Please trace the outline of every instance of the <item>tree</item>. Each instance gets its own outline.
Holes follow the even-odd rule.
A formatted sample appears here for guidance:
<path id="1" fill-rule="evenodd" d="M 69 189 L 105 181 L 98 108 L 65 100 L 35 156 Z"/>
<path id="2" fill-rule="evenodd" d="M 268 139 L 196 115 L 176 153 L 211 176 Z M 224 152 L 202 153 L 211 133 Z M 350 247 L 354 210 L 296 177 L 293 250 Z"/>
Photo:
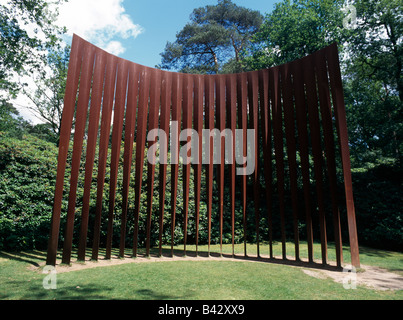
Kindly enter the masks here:
<path id="1" fill-rule="evenodd" d="M 0 4 L 0 93 L 4 97 L 15 96 L 21 88 L 21 84 L 16 79 L 16 75 L 30 74 L 34 71 L 41 70 L 47 57 L 47 50 L 57 47 L 60 43 L 59 36 L 64 30 L 57 27 L 53 24 L 56 15 L 50 10 L 51 2 L 42 0 L 37 1 L 21 0 L 8 0 Z M 66 0 L 56 0 L 52 2 L 56 4 Z"/>
<path id="2" fill-rule="evenodd" d="M 33 102 L 34 106 L 28 107 L 39 118 L 48 124 L 55 135 L 59 136 L 60 132 L 61 120 L 64 102 L 64 94 L 67 76 L 68 67 L 70 52 L 70 46 L 66 46 L 65 48 L 59 51 L 54 51 L 48 54 L 47 70 L 41 70 L 35 80 L 35 82 L 37 87 L 32 93 L 31 88 L 23 88 L 24 94 Z"/>
<path id="3" fill-rule="evenodd" d="M 358 0 L 354 2 L 357 13 L 357 26 L 348 40 L 349 42 L 351 55 L 354 60 L 354 72 L 362 76 L 380 80 L 385 84 L 385 90 L 394 91 L 398 96 L 402 104 L 403 100 L 403 78 L 402 74 L 403 58 L 403 2 L 400 0 L 386 0 L 368 1 Z"/>
<path id="4" fill-rule="evenodd" d="M 403 126 L 403 78 L 402 74 L 403 56 L 403 8 L 401 0 L 386 0 L 368 1 L 358 0 L 353 3 L 356 9 L 357 17 L 356 28 L 350 31 L 346 39 L 347 43 L 348 60 L 345 61 L 345 72 L 347 76 L 345 80 L 346 104 L 351 123 L 355 123 L 350 133 L 360 145 L 360 157 L 364 160 L 374 162 L 379 158 L 386 157 L 391 157 L 401 164 L 401 157 Z"/>
<path id="5" fill-rule="evenodd" d="M 183 72 L 202 73 L 217 73 L 222 71 L 226 63 L 227 65 L 226 71 L 240 71 L 240 54 L 249 43 L 251 36 L 258 30 L 263 18 L 260 12 L 237 6 L 229 0 L 219 0 L 217 5 L 211 5 L 195 9 L 190 17 L 190 21 L 176 36 L 176 41 L 167 43 L 165 50 L 161 55 L 162 59 L 161 68 L 171 70 L 179 70 Z"/>
<path id="6" fill-rule="evenodd" d="M 354 28 L 344 26 L 343 22 L 351 12 L 343 10 L 347 2 L 324 0 L 285 0 L 277 4 L 273 12 L 267 15 L 260 29 L 253 38 L 251 48 L 244 54 L 244 64 L 251 70 L 265 68 L 292 61 L 319 50 L 333 42 L 337 42 L 340 54 L 349 132 L 353 165 L 359 167 L 377 163 L 380 158 L 392 158 L 399 162 L 401 157 L 403 127 L 401 91 L 402 85 L 402 11 L 401 0 L 357 0 L 353 2 L 356 13 Z"/>
<path id="7" fill-rule="evenodd" d="M 31 125 L 20 116 L 18 111 L 12 104 L 8 102 L 4 99 L 0 99 L 0 134 L 6 131 L 8 136 L 17 138 L 21 138 L 22 136 L 27 130 Z"/>
<path id="8" fill-rule="evenodd" d="M 314 52 L 342 38 L 343 32 L 342 20 L 343 16 L 342 7 L 343 1 L 337 0 L 297 0 L 293 1 L 285 0 L 276 4 L 274 9 L 271 13 L 266 15 L 259 31 L 253 36 L 252 45 L 244 55 L 244 62 L 248 68 L 255 70 L 269 67 L 292 61 Z"/>

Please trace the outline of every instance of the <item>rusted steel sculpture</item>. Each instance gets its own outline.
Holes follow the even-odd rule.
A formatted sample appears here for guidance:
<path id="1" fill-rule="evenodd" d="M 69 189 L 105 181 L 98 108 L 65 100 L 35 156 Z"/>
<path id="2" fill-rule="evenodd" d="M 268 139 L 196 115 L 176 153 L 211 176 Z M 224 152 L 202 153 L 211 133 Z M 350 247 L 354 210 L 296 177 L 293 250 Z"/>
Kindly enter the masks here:
<path id="1" fill-rule="evenodd" d="M 105 258 L 111 258 L 115 212 L 120 211 L 120 240 L 119 255 L 124 257 L 126 232 L 129 225 L 134 226 L 133 239 L 133 256 L 138 255 L 140 201 L 146 148 L 150 148 L 157 142 L 146 138 L 154 128 L 169 132 L 170 121 L 179 123 L 181 130 L 192 129 L 201 137 L 203 129 L 242 130 L 241 156 L 247 155 L 246 129 L 254 129 L 253 150 L 254 171 L 250 176 L 242 175 L 236 180 L 236 166 L 234 161 L 228 165 L 229 177 L 225 177 L 224 143 L 221 143 L 220 164 L 213 164 L 213 143 L 207 153 L 208 164 L 202 162 L 202 139 L 195 146 L 198 160 L 193 167 L 195 195 L 194 206 L 196 248 L 199 242 L 199 229 L 201 190 L 206 192 L 209 252 L 212 225 L 218 222 L 222 246 L 224 214 L 231 217 L 232 241 L 234 246 L 236 191 L 241 195 L 245 249 L 246 256 L 247 211 L 248 200 L 254 203 L 257 249 L 259 256 L 260 222 L 265 214 L 268 226 L 269 257 L 273 258 L 273 229 L 279 227 L 281 232 L 282 256 L 286 259 L 286 221 L 292 219 L 296 261 L 300 259 L 299 220 L 305 218 L 309 262 L 313 262 L 313 222 L 318 218 L 321 245 L 322 263 L 327 264 L 326 216 L 331 215 L 338 267 L 343 263 L 340 215 L 340 199 L 336 178 L 336 155 L 341 157 L 352 266 L 359 266 L 359 259 L 345 110 L 337 46 L 333 44 L 313 54 L 287 64 L 263 70 L 227 75 L 194 75 L 168 72 L 139 65 L 112 55 L 74 35 L 72 43 L 60 137 L 56 185 L 47 259 L 47 264 L 55 265 L 58 245 L 65 177 L 69 146 L 72 142 L 67 215 L 64 231 L 62 262 L 70 264 L 76 211 L 81 213 L 81 223 L 78 238 L 78 260 L 85 260 L 89 227 L 93 228 L 92 259 L 98 259 L 101 224 L 107 224 L 106 250 Z M 162 253 L 162 233 L 166 202 L 170 201 L 171 233 L 171 246 L 172 254 L 177 217 L 176 204 L 178 193 L 179 154 L 174 149 L 171 153 L 170 188 L 170 199 L 165 199 L 168 180 L 166 154 L 160 152 L 158 178 L 155 170 L 156 162 L 147 160 L 147 182 L 146 255 L 150 254 L 151 222 L 155 180 L 159 185 L 159 253 Z M 189 196 L 191 164 L 183 162 L 183 232 L 185 253 L 188 233 Z M 102 206 L 108 157 L 110 157 L 108 219 L 102 222 Z M 122 207 L 115 207 L 121 146 L 123 150 Z M 85 162 L 85 175 L 81 210 L 76 209 L 79 173 Z M 128 221 L 130 178 L 135 180 L 134 221 Z M 93 225 L 89 226 L 90 196 L 91 188 L 96 188 L 96 205 Z M 218 221 L 212 221 L 214 179 L 218 190 Z M 298 205 L 298 180 L 302 182 L 304 210 Z M 224 180 L 229 181 L 229 204 L 225 203 Z M 93 174 L 97 148 L 98 152 L 98 165 L 95 185 Z M 277 189 L 277 212 L 273 208 L 273 189 Z M 280 226 L 275 226 L 272 220 L 275 215 L 280 216 Z M 203 168 L 205 169 L 206 188 L 201 188 Z M 250 200 L 247 194 L 249 178 L 252 184 Z M 260 198 L 263 190 L 267 203 L 263 207 Z M 292 210 L 292 218 L 285 215 L 288 204 Z M 234 158 L 236 144 L 229 147 Z M 330 191 L 330 196 L 324 193 L 325 183 Z M 132 165 L 135 165 L 135 176 L 131 176 Z M 287 191 L 292 203 L 286 204 Z M 179 143 L 177 135 L 171 135 L 170 139 L 176 139 Z M 314 183 L 310 175 L 310 168 L 314 174 Z M 212 173 L 215 165 L 218 172 Z"/>

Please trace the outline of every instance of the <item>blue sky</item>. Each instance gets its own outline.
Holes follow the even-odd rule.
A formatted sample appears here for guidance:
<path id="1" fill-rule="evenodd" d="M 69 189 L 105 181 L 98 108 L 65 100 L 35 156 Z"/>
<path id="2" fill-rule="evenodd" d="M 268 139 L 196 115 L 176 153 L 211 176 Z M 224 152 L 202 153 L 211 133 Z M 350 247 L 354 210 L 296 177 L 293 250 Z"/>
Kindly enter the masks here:
<path id="1" fill-rule="evenodd" d="M 76 34 L 111 53 L 126 59 L 146 66 L 153 67 L 161 62 L 161 54 L 164 50 L 167 41 L 175 41 L 176 33 L 180 31 L 189 20 L 189 16 L 195 8 L 218 4 L 216 0 L 90 0 L 70 0 L 56 7 L 51 7 L 54 11 L 57 7 L 59 15 L 55 23 L 68 29 L 65 41 L 70 44 L 72 33 Z M 272 11 L 275 3 L 283 0 L 232 0 L 236 5 L 260 11 L 263 15 Z M 19 95 L 14 102 L 19 109 L 21 115 L 35 124 L 43 121 L 32 113 L 27 107 L 33 104 L 25 95 Z M 33 93 L 36 87 L 33 77 L 24 80 Z M 35 27 L 27 25 L 27 31 L 32 33 Z"/>
<path id="2" fill-rule="evenodd" d="M 60 7 L 58 24 L 67 27 L 70 35 L 75 33 L 106 50 L 119 56 L 137 63 L 152 67 L 161 62 L 160 54 L 164 49 L 167 41 L 174 41 L 176 33 L 180 31 L 189 20 L 190 15 L 194 8 L 217 4 L 217 0 L 175 0 L 171 1 L 163 0 L 70 0 Z M 259 11 L 263 14 L 270 12 L 278 0 L 232 0 L 235 4 Z M 72 41 L 70 37 L 66 41 Z"/>
<path id="3" fill-rule="evenodd" d="M 164 49 L 167 41 L 174 41 L 176 33 L 180 31 L 189 20 L 189 17 L 194 8 L 201 7 L 208 5 L 213 5 L 218 2 L 214 0 L 181 0 L 169 1 L 163 0 L 133 1 L 125 0 L 123 5 L 127 12 L 132 18 L 134 22 L 142 27 L 145 30 L 134 39 L 128 39 L 123 42 L 126 49 L 120 56 L 129 60 L 152 67 L 159 63 L 161 59 L 160 54 Z M 263 14 L 271 11 L 276 1 L 272 0 L 234 0 L 237 5 L 260 11 Z"/>

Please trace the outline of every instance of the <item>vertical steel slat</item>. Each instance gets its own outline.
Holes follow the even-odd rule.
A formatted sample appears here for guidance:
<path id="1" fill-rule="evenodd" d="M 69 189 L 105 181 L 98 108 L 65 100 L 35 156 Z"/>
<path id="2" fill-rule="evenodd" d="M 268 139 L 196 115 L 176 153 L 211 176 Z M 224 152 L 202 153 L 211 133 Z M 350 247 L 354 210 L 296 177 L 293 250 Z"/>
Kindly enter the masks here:
<path id="1" fill-rule="evenodd" d="M 208 230 L 208 255 L 210 255 L 211 231 L 212 209 L 213 185 L 213 147 L 214 147 L 212 143 L 211 138 L 209 138 L 209 148 L 207 158 L 208 156 L 209 162 L 207 165 L 206 172 L 206 178 L 207 200 L 207 208 Z M 204 76 L 205 86 L 205 128 L 210 130 L 214 129 L 214 107 L 215 103 L 214 94 L 214 78 L 209 76 Z"/>
<path id="2" fill-rule="evenodd" d="M 318 99 L 316 89 L 316 81 L 314 71 L 313 56 L 307 56 L 304 65 L 304 76 L 307 93 L 308 113 L 310 132 L 311 134 L 312 150 L 314 162 L 314 173 L 315 179 L 318 208 L 320 227 L 321 247 L 322 263 L 327 264 L 327 240 L 326 229 L 325 212 L 323 194 L 323 183 L 322 160 L 322 154 L 319 119 L 318 104 Z"/>
<path id="3" fill-rule="evenodd" d="M 294 79 L 293 83 L 295 100 L 295 105 L 297 121 L 298 140 L 299 144 L 301 163 L 301 168 L 303 187 L 306 220 L 307 234 L 308 258 L 309 262 L 313 262 L 313 232 L 312 228 L 311 205 L 310 183 L 309 172 L 308 134 L 307 123 L 307 110 L 305 98 L 303 68 L 301 63 L 292 63 L 292 71 Z"/>
<path id="4" fill-rule="evenodd" d="M 137 64 L 131 64 L 129 67 L 129 76 L 125 122 L 124 151 L 122 198 L 122 211 L 121 220 L 120 237 L 119 256 L 123 258 L 125 253 L 126 233 L 127 221 L 128 205 L 129 189 L 131 173 L 133 149 L 134 131 L 136 119 L 136 115 L 138 95 L 139 72 Z"/>
<path id="5" fill-rule="evenodd" d="M 85 256 L 87 239 L 89 208 L 91 186 L 93 175 L 93 170 L 95 154 L 95 150 L 97 141 L 99 122 L 101 104 L 105 72 L 105 67 L 106 61 L 105 52 L 101 50 L 97 50 L 95 58 L 94 73 L 93 84 L 91 94 L 91 99 L 89 117 L 88 132 L 87 147 L 85 169 L 85 175 L 84 190 L 81 220 L 78 253 L 78 260 L 85 260 Z"/>
<path id="6" fill-rule="evenodd" d="M 220 251 L 221 256 L 222 254 L 223 230 L 224 199 L 224 177 L 225 155 L 225 144 L 224 137 L 220 136 L 221 145 L 220 152 L 220 163 L 218 167 L 219 169 L 218 179 L 219 201 L 219 215 Z M 221 134 L 225 130 L 225 110 L 226 106 L 225 97 L 225 75 L 218 75 L 216 85 L 217 94 L 216 109 L 216 117 L 217 121 L 216 128 L 217 126 Z"/>
<path id="7" fill-rule="evenodd" d="M 201 75 L 195 75 L 194 78 L 194 129 L 198 134 L 199 138 L 197 148 L 198 148 L 197 155 L 198 158 L 194 167 L 195 177 L 194 181 L 195 201 L 196 235 L 196 256 L 198 253 L 199 231 L 200 209 L 200 201 L 201 181 L 202 159 L 202 139 L 203 117 L 203 108 L 204 86 Z"/>
<path id="8" fill-rule="evenodd" d="M 350 154 L 349 150 L 347 125 L 342 84 L 337 47 L 337 44 L 333 44 L 325 49 L 324 48 L 328 64 L 328 69 L 333 103 L 340 148 L 345 189 L 349 235 L 351 258 L 351 262 L 354 267 L 360 267 L 359 251 L 355 212 L 352 185 L 351 171 Z"/>
<path id="9" fill-rule="evenodd" d="M 134 219 L 133 252 L 133 256 L 137 258 L 138 243 L 139 221 L 141 202 L 141 194 L 142 180 L 144 161 L 144 157 L 146 133 L 147 120 L 150 86 L 150 68 L 143 67 L 140 74 L 140 88 L 138 109 L 136 145 L 135 180 L 135 204 Z"/>
<path id="10" fill-rule="evenodd" d="M 268 69 L 259 71 L 259 89 L 261 121 L 262 134 L 263 144 L 263 157 L 264 162 L 263 167 L 266 190 L 266 200 L 268 213 L 269 243 L 269 254 L 270 258 L 273 258 L 273 248 L 272 244 L 273 240 L 272 233 L 273 233 L 272 222 L 272 195 L 271 197 L 272 189 L 272 162 L 271 126 L 271 122 L 269 101 L 269 73 Z"/>
<path id="11" fill-rule="evenodd" d="M 179 150 L 171 150 L 171 215 L 171 252 L 173 255 L 174 236 L 175 232 L 176 218 L 176 211 L 177 195 L 178 183 L 179 161 Z M 178 130 L 181 121 L 182 99 L 182 79 L 179 74 L 174 74 L 172 84 L 172 115 L 171 117 L 172 121 L 176 121 L 178 124 Z M 175 137 L 171 134 L 171 140 L 176 139 L 175 143 L 179 146 L 179 136 Z"/>
<path id="12" fill-rule="evenodd" d="M 193 105 L 192 101 L 193 91 L 193 77 L 189 75 L 183 75 L 183 124 L 182 129 L 184 130 L 192 128 L 192 119 Z M 183 213 L 184 219 L 184 255 L 186 255 L 187 236 L 188 226 L 188 212 L 189 206 L 190 170 L 190 164 L 183 164 L 183 196 L 184 202 L 183 206 L 184 214 Z M 188 137 L 186 143 L 190 143 L 190 137 Z"/>
<path id="13" fill-rule="evenodd" d="M 111 119 L 115 87 L 117 64 L 117 57 L 108 54 L 107 59 L 105 81 L 102 108 L 102 113 L 99 146 L 98 164 L 97 183 L 97 191 L 96 206 L 94 224 L 94 230 L 92 254 L 92 260 L 98 260 L 100 238 L 100 234 L 102 215 L 102 206 L 105 177 L 105 173 L 108 151 L 108 146 L 110 135 Z"/>
<path id="14" fill-rule="evenodd" d="M 232 161 L 230 164 L 230 201 L 231 223 L 231 229 L 232 251 L 232 256 L 236 255 L 234 250 L 235 242 L 235 188 L 236 184 L 235 180 L 236 176 L 235 151 L 235 131 L 236 127 L 237 115 L 236 111 L 237 105 L 237 94 L 236 90 L 237 88 L 236 75 L 227 75 L 227 106 L 227 111 L 229 115 L 229 126 L 231 130 L 232 134 L 232 143 L 231 147 L 229 151 L 231 154 Z"/>
<path id="15" fill-rule="evenodd" d="M 242 130 L 242 144 L 241 148 L 240 153 L 242 157 L 246 158 L 247 152 L 247 89 L 247 77 L 245 73 L 237 74 L 237 86 L 238 122 L 238 128 Z M 244 252 L 244 256 L 247 256 L 247 217 L 246 212 L 247 200 L 246 196 L 247 182 L 247 175 L 240 175 L 241 183 L 241 190 L 242 208 L 243 226 Z M 246 162 L 242 165 L 244 169 L 246 166 Z"/>
<path id="16" fill-rule="evenodd" d="M 255 138 L 254 142 L 255 146 L 255 155 L 254 153 L 255 168 L 252 176 L 253 188 L 253 198 L 255 214 L 256 241 L 257 243 L 257 256 L 260 256 L 260 238 L 259 234 L 260 224 L 260 193 L 259 170 L 259 146 L 258 141 L 259 131 L 258 122 L 259 124 L 258 113 L 258 90 L 259 86 L 258 79 L 258 71 L 248 72 L 248 88 L 249 108 L 249 112 L 250 128 L 255 130 Z"/>
<path id="17" fill-rule="evenodd" d="M 51 222 L 46 265 L 55 265 L 58 246 L 58 242 L 60 225 L 61 210 L 63 194 L 64 179 L 68 150 L 70 141 L 71 131 L 75 108 L 76 99 L 81 67 L 82 59 L 83 40 L 74 34 L 73 38 L 71 48 L 64 100 L 64 106 L 60 131 L 59 145 L 58 160 L 56 182 L 53 209 Z"/>
<path id="18" fill-rule="evenodd" d="M 105 258 L 110 260 L 111 256 L 113 234 L 113 222 L 114 218 L 115 202 L 117 182 L 120 153 L 121 141 L 125 107 L 126 101 L 128 70 L 128 61 L 122 60 L 118 60 L 117 73 L 116 91 L 114 103 L 114 112 L 111 153 L 111 162 L 110 179 L 109 194 L 108 223 L 107 230 L 106 249 Z"/>
<path id="19" fill-rule="evenodd" d="M 149 132 L 152 130 L 157 129 L 158 125 L 158 116 L 160 103 L 161 89 L 161 71 L 156 69 L 152 69 L 151 72 L 150 102 L 149 117 L 149 124 L 148 128 Z M 146 236 L 146 256 L 150 256 L 151 230 L 152 208 L 153 202 L 154 188 L 155 164 L 155 154 L 152 154 L 152 162 L 148 161 L 147 180 L 147 213 Z M 155 141 L 148 141 L 148 150 L 157 142 Z"/>
<path id="20" fill-rule="evenodd" d="M 159 176 L 159 195 L 160 193 L 159 202 L 159 255 L 162 256 L 162 241 L 163 227 L 165 207 L 165 195 L 167 175 L 167 150 L 162 149 L 165 144 L 160 142 L 160 153 Z M 172 77 L 172 73 L 168 72 L 162 72 L 161 97 L 160 124 L 160 129 L 164 131 L 167 135 L 167 139 L 166 144 L 168 144 L 169 134 L 169 123 L 171 104 L 171 93 Z"/>
<path id="21" fill-rule="evenodd" d="M 284 165 L 283 161 L 284 157 L 283 150 L 283 143 L 282 120 L 280 73 L 279 67 L 274 67 L 269 70 L 270 93 L 272 104 L 273 131 L 275 154 L 277 181 L 277 185 L 279 201 L 279 206 L 281 225 L 282 259 L 286 259 L 286 243 L 285 222 L 284 177 Z"/>
<path id="22" fill-rule="evenodd" d="M 68 264 L 70 263 L 74 226 L 74 222 L 76 203 L 78 180 L 79 176 L 81 156 L 83 147 L 83 142 L 87 117 L 88 105 L 89 101 L 94 60 L 95 48 L 89 44 L 85 43 L 84 51 L 83 66 L 80 80 L 78 101 L 77 104 L 75 128 L 73 149 L 70 182 L 70 189 L 68 203 L 67 219 L 66 226 L 62 262 Z"/>
<path id="23" fill-rule="evenodd" d="M 294 110 L 293 101 L 292 82 L 290 68 L 289 64 L 283 64 L 280 68 L 282 79 L 282 88 L 284 115 L 284 123 L 286 138 L 290 185 L 292 205 L 294 238 L 295 252 L 295 257 L 298 262 L 300 260 L 299 253 L 298 215 L 298 200 L 297 196 L 298 194 L 297 173 L 296 150 L 295 128 L 294 119 Z"/>
<path id="24" fill-rule="evenodd" d="M 336 249 L 336 260 L 337 266 L 341 267 L 343 261 L 342 250 L 341 228 L 340 223 L 340 215 L 338 207 L 337 184 L 335 154 L 333 133 L 331 109 L 329 86 L 327 74 L 326 62 L 324 52 L 321 51 L 316 54 L 317 58 L 315 60 L 316 68 L 316 72 L 318 80 L 318 88 L 320 103 L 320 110 L 321 114 L 324 140 L 325 145 L 326 159 L 329 182 L 331 201 L 334 232 Z"/>

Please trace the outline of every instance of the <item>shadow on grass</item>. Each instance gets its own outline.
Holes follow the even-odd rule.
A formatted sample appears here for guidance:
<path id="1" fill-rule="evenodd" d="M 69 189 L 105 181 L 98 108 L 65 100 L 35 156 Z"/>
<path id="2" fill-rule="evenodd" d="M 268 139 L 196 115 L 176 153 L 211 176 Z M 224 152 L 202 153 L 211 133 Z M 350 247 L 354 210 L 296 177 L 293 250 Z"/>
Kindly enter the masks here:
<path id="1" fill-rule="evenodd" d="M 31 251 L 27 252 L 26 251 L 14 252 L 8 252 L 0 251 L 0 258 L 8 259 L 22 262 L 30 264 L 36 267 L 39 267 L 41 262 L 45 261 L 46 257 L 46 252 L 33 250 L 35 251 Z"/>
<path id="2" fill-rule="evenodd" d="M 240 253 L 234 255 L 227 253 L 200 251 L 186 249 L 186 253 L 184 250 L 175 248 L 172 250 L 168 248 L 162 248 L 162 257 L 168 258 L 171 257 L 186 257 L 197 258 L 195 257 L 206 258 L 210 257 L 217 258 L 224 258 L 233 259 L 241 261 L 251 261 L 303 267 L 308 268 L 323 269 L 335 271 L 340 271 L 343 269 L 334 265 L 315 262 L 311 262 L 289 258 L 285 259 L 279 258 L 272 258 L 260 256 L 239 254 Z M 34 250 L 27 252 L 8 252 L 0 251 L 0 258 L 10 259 L 30 264 L 36 267 L 43 265 L 46 260 L 46 252 Z M 150 253 L 150 257 L 159 257 L 159 248 L 151 248 Z M 113 258 L 117 258 L 119 255 L 119 249 L 114 248 L 111 253 Z M 139 248 L 138 253 L 138 257 L 146 257 L 145 249 Z M 127 249 L 124 257 L 132 257 L 131 249 Z M 99 259 L 101 260 L 105 250 L 100 248 Z M 90 260 L 92 253 L 87 251 L 86 256 L 86 260 Z M 74 260 L 77 253 L 73 250 L 72 257 L 72 263 Z M 373 250 L 374 255 L 377 250 Z"/>
<path id="3" fill-rule="evenodd" d="M 393 257 L 394 256 L 396 252 L 391 252 L 387 250 L 382 249 L 378 249 L 366 247 L 360 247 L 359 250 L 360 250 L 360 254 L 364 254 L 368 256 L 372 256 L 376 257 L 385 258 Z"/>
<path id="4" fill-rule="evenodd" d="M 149 289 L 142 289 L 135 291 L 139 296 L 135 298 L 142 300 L 171 300 L 184 299 L 186 297 L 185 296 L 177 296 L 162 294 L 160 294 L 153 290 Z M 195 295 L 191 293 L 186 295 L 187 300 L 188 299 L 193 295 Z"/>
<path id="5" fill-rule="evenodd" d="M 287 258 L 277 257 L 271 258 L 267 256 L 245 255 L 242 253 L 237 253 L 233 255 L 227 252 L 222 253 L 215 251 L 198 250 L 197 252 L 194 248 L 189 248 L 185 251 L 180 248 L 172 248 L 162 247 L 162 257 L 166 258 L 173 257 L 179 258 L 184 257 L 197 258 L 195 257 L 206 258 L 210 257 L 217 258 L 221 257 L 243 261 L 252 261 L 285 265 L 297 266 L 307 268 L 322 269 L 336 271 L 342 271 L 342 267 L 337 267 L 333 261 L 329 263 L 324 264 L 317 260 L 310 262 L 306 259 L 300 260 L 295 260 L 295 258 L 287 256 Z M 0 258 L 10 259 L 31 264 L 32 266 L 39 267 L 46 261 L 46 251 L 30 250 L 32 251 L 12 252 L 8 252 L 0 251 Z M 360 255 L 384 258 L 392 258 L 396 253 L 383 250 L 365 247 L 360 247 Z M 159 248 L 155 247 L 150 249 L 150 257 L 159 257 Z M 146 253 L 145 248 L 138 248 L 138 257 L 145 257 Z M 113 258 L 119 257 L 119 248 L 113 248 L 111 253 Z M 99 254 L 99 260 L 103 259 L 106 250 L 100 247 Z M 132 250 L 126 248 L 125 257 L 132 257 Z M 91 260 L 91 250 L 86 250 L 86 260 Z M 73 250 L 72 257 L 72 263 L 76 255 L 76 250 Z M 153 295 L 149 292 L 139 293 L 143 295 Z M 403 267 L 390 271 L 403 271 Z"/>
<path id="6" fill-rule="evenodd" d="M 304 267 L 305 268 L 324 269 L 334 271 L 342 271 L 343 269 L 339 267 L 328 264 L 324 264 L 320 263 L 297 260 L 277 258 L 272 258 L 259 256 L 236 254 L 234 255 L 226 253 L 210 252 L 211 257 L 219 258 L 219 257 L 238 260 L 241 261 L 250 261 L 266 263 Z M 207 257 L 209 256 L 208 252 L 203 252 L 187 251 L 186 256 L 193 257 Z M 174 255 L 179 256 L 183 256 L 182 252 L 178 252 Z"/>
<path id="7" fill-rule="evenodd" d="M 97 284 L 88 284 L 83 288 L 72 285 L 67 286 L 62 283 L 64 281 L 58 280 L 56 289 L 48 290 L 43 288 L 42 281 L 38 282 L 38 281 L 32 283 L 27 286 L 27 282 L 20 280 L 11 280 L 3 285 L 10 285 L 20 287 L 25 287 L 25 292 L 22 296 L 11 293 L 1 295 L 0 298 L 4 300 L 6 299 L 31 300 L 44 300 L 42 299 L 51 300 L 78 300 L 76 299 L 85 300 L 89 300 L 110 299 L 110 295 L 100 293 L 104 292 L 112 291 L 112 288 Z"/>

